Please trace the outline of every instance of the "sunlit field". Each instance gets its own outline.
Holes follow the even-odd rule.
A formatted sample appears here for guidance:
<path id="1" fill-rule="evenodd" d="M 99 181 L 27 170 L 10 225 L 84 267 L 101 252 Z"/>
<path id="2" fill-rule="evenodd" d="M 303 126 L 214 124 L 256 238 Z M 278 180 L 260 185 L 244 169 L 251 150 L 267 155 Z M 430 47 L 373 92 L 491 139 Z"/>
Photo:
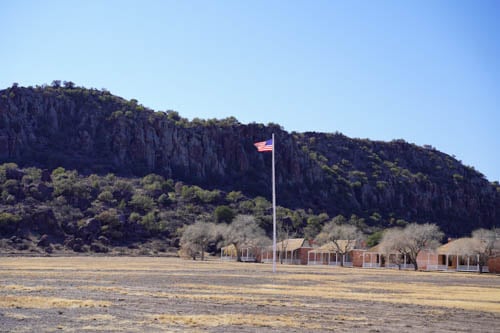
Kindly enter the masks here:
<path id="1" fill-rule="evenodd" d="M 0 332 L 247 332 L 399 332 L 403 331 L 436 332 L 495 332 L 500 326 L 500 277 L 492 274 L 458 273 L 453 272 L 440 273 L 313 266 L 278 265 L 278 272 L 273 275 L 271 265 L 264 264 L 221 262 L 215 259 L 203 262 L 166 258 L 134 257 L 57 257 L 51 258 L 1 257 L 0 262 Z"/>

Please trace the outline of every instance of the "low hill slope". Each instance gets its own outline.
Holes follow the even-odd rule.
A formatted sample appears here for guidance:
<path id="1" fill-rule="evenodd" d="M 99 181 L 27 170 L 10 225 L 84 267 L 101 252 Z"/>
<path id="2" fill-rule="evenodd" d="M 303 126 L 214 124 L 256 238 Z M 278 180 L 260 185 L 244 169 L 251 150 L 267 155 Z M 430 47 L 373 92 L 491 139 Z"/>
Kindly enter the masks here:
<path id="1" fill-rule="evenodd" d="M 393 225 L 399 220 L 437 223 L 449 235 L 463 235 L 476 228 L 500 226 L 500 194 L 498 185 L 489 183 L 482 174 L 462 164 L 453 157 L 429 147 L 420 147 L 401 140 L 386 142 L 352 139 L 338 133 L 288 133 L 277 125 L 241 124 L 235 119 L 186 121 L 175 111 L 155 112 L 141 105 L 135 100 L 128 101 L 102 90 L 79 88 L 68 82 L 63 88 L 59 85 L 31 88 L 13 87 L 0 91 L 0 162 L 16 162 L 22 167 L 35 166 L 51 170 L 60 167 L 75 169 L 84 174 L 105 174 L 111 172 L 121 176 L 142 176 L 153 173 L 178 181 L 211 189 L 238 191 L 249 197 L 264 196 L 270 198 L 270 154 L 257 153 L 252 143 L 269 138 L 273 132 L 277 139 L 276 162 L 278 203 L 284 207 L 310 209 L 315 213 L 326 212 L 331 216 L 356 214 L 365 218 L 367 224 L 384 226 Z"/>

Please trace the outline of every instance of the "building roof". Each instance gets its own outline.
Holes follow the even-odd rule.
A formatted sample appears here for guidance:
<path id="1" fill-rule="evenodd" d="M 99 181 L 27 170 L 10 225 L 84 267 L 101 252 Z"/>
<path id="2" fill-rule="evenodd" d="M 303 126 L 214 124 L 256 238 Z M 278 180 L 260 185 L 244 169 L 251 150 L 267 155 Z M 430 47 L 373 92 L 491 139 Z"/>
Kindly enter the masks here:
<path id="1" fill-rule="evenodd" d="M 313 252 L 318 253 L 324 253 L 329 252 L 333 253 L 338 252 L 337 246 L 332 242 L 328 242 L 317 248 L 313 250 Z M 356 242 L 352 242 L 351 244 L 348 244 L 348 240 L 337 240 L 337 243 L 341 249 L 347 248 L 345 247 L 348 246 L 348 251 L 350 251 L 354 249 L 356 244 Z"/>
<path id="2" fill-rule="evenodd" d="M 467 250 L 471 246 L 469 246 L 468 242 L 470 242 L 471 238 L 465 237 L 461 238 L 449 241 L 449 242 L 437 248 L 438 255 L 439 254 L 457 254 L 457 252 L 463 252 L 463 251 L 467 252 Z M 458 253 L 461 254 L 463 253 Z"/>
<path id="3" fill-rule="evenodd" d="M 450 241 L 447 243 L 437 248 L 437 252 L 440 254 L 457 254 L 457 250 L 459 252 L 467 252 L 470 246 L 469 242 L 471 238 L 463 237 L 465 238 L 461 238 Z M 496 250 L 500 249 L 500 240 L 495 240 L 493 244 L 493 253 Z"/>
<path id="4" fill-rule="evenodd" d="M 236 247 L 233 245 L 235 244 L 231 244 L 221 248 L 223 254 L 229 256 L 237 256 L 237 254 Z M 238 250 L 242 251 L 248 249 L 252 249 L 253 247 L 246 246 L 243 246 Z"/>
<path id="5" fill-rule="evenodd" d="M 276 246 L 277 251 L 279 251 L 283 248 L 287 251 L 294 251 L 302 247 L 309 248 L 311 247 L 309 243 L 306 239 L 302 238 L 292 238 L 290 239 L 284 240 L 277 243 Z"/>
<path id="6" fill-rule="evenodd" d="M 381 253 L 383 252 L 381 248 L 381 245 L 379 244 L 376 245 L 368 249 L 367 252 L 376 253 Z"/>
<path id="7" fill-rule="evenodd" d="M 236 247 L 232 244 L 229 245 L 221 248 L 221 249 L 224 255 L 231 256 L 237 256 Z"/>

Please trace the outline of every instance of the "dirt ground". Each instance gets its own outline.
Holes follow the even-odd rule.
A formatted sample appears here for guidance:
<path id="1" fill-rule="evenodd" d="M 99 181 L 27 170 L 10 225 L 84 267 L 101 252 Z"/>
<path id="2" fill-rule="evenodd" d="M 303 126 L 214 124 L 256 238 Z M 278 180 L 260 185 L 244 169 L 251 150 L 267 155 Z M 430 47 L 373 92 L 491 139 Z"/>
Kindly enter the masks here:
<path id="1" fill-rule="evenodd" d="M 0 257 L 0 332 L 403 332 L 498 332 L 500 325 L 500 277 L 492 274 L 459 273 L 453 272 L 440 273 L 316 266 L 296 266 L 278 265 L 278 273 L 272 274 L 272 265 L 264 264 L 222 262 L 217 260 L 202 262 L 187 261 L 173 258 L 129 257 Z"/>

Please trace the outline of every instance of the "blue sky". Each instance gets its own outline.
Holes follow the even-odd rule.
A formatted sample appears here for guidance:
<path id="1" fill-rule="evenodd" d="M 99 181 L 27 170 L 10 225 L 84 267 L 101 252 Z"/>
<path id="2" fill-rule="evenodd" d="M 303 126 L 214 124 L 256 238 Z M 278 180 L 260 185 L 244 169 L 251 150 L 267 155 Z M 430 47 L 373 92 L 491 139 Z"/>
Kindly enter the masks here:
<path id="1" fill-rule="evenodd" d="M 242 122 L 278 123 L 288 131 L 343 132 L 346 136 L 388 141 L 399 138 L 420 145 L 429 144 L 479 170 L 491 181 L 500 180 L 500 136 L 497 129 L 500 123 L 500 1 L 475 1 L 221 1 L 96 1 L 20 1 L 4 1 L 0 13 L 0 61 L 1 65 L 0 88 L 9 87 L 14 81 L 26 86 L 48 83 L 55 79 L 68 80 L 85 87 L 104 88 L 127 99 L 136 98 L 142 104 L 156 110 L 174 109 L 187 118 L 223 118 L 233 115 Z"/>

